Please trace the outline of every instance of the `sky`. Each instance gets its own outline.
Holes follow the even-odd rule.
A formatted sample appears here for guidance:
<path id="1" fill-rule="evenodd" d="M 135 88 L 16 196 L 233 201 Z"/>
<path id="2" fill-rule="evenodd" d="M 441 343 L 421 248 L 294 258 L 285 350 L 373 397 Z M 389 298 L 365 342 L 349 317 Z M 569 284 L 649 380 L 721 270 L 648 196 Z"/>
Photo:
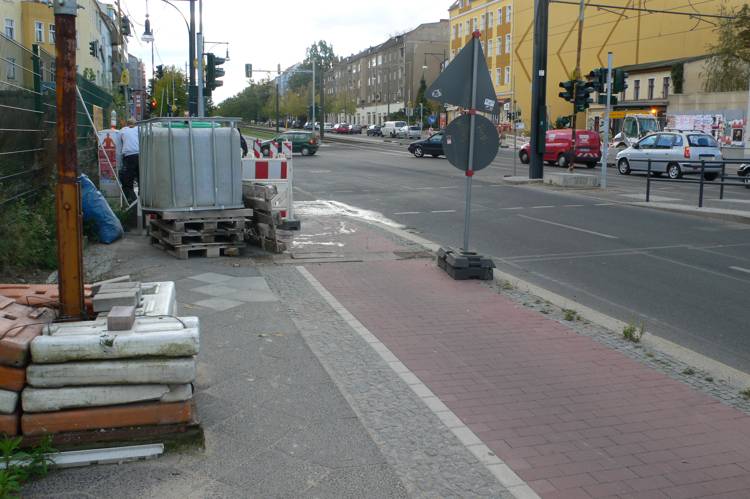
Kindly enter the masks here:
<path id="1" fill-rule="evenodd" d="M 264 76 L 256 70 L 275 70 L 280 63 L 282 70 L 303 59 L 307 47 L 318 40 L 327 40 L 338 56 L 347 56 L 373 45 L 381 43 L 391 36 L 414 28 L 423 23 L 447 19 L 451 0 L 287 0 L 283 2 L 262 2 L 258 0 L 203 0 L 203 30 L 207 42 L 229 42 L 229 61 L 222 66 L 225 70 L 224 85 L 215 91 L 213 98 L 216 103 L 241 91 L 248 84 L 243 71 L 246 63 L 252 63 L 256 82 Z M 143 60 L 148 79 L 151 71 L 151 47 L 141 40 L 147 6 L 154 35 L 154 64 L 185 66 L 188 60 L 188 33 L 185 22 L 176 9 L 161 0 L 121 0 L 121 8 L 134 24 L 136 36 L 129 37 L 128 52 Z M 207 45 L 205 50 L 223 58 L 226 54 L 226 45 Z M 183 13 L 189 22 L 189 2 L 184 0 L 170 0 Z M 196 29 L 198 29 L 198 5 L 196 0 Z"/>

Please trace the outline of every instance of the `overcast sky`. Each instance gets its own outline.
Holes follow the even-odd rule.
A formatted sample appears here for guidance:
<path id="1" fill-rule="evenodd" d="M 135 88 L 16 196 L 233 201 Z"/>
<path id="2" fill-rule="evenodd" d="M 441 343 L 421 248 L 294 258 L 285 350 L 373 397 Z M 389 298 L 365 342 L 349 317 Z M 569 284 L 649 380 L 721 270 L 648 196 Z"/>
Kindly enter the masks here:
<path id="1" fill-rule="evenodd" d="M 424 22 L 433 22 L 447 17 L 451 0 L 287 0 L 283 2 L 263 2 L 255 0 L 203 0 L 203 25 L 206 41 L 230 41 L 229 49 L 230 61 L 225 64 L 224 86 L 214 92 L 214 103 L 218 102 L 242 90 L 247 84 L 244 74 L 244 63 L 252 63 L 254 69 L 274 70 L 280 63 L 283 69 L 303 59 L 306 47 L 321 39 L 329 41 L 337 55 L 346 56 L 384 41 L 391 35 L 409 30 Z M 162 0 L 148 0 L 148 8 L 155 39 L 154 64 L 177 65 L 183 67 L 188 59 L 188 35 L 184 20 L 177 11 Z M 146 13 L 146 0 L 121 0 L 122 7 L 135 26 L 135 35 L 129 39 L 128 51 L 144 61 L 148 79 L 151 69 L 151 53 L 149 45 L 140 40 Z M 184 0 L 171 0 L 185 15 L 189 21 L 189 2 Z M 222 56 L 226 53 L 226 46 L 218 45 L 212 48 L 207 44 L 206 51 Z M 253 74 L 257 81 L 262 74 Z M 196 19 L 199 10 L 196 3 Z"/>

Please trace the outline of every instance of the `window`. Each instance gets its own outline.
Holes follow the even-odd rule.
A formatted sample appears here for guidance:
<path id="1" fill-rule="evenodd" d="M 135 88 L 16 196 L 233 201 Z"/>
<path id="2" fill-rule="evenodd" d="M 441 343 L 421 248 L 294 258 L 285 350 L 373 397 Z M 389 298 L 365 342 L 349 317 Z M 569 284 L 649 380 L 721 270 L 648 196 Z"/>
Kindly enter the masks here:
<path id="1" fill-rule="evenodd" d="M 472 32 L 476 31 L 478 28 L 478 20 L 475 16 L 472 21 L 473 21 L 472 28 Z"/>
<path id="2" fill-rule="evenodd" d="M 493 42 L 490 38 L 488 41 L 487 39 L 487 53 L 488 55 L 492 55 L 493 47 Z"/>
<path id="3" fill-rule="evenodd" d="M 659 136 L 658 134 L 653 134 L 648 136 L 643 139 L 638 143 L 640 148 L 645 149 L 651 149 L 655 147 L 656 141 Z"/>
<path id="4" fill-rule="evenodd" d="M 640 80 L 635 80 L 634 83 L 633 94 L 633 98 L 634 100 L 638 100 L 640 96 Z"/>
<path id="5" fill-rule="evenodd" d="M 35 21 L 34 24 L 35 43 L 40 43 L 44 42 L 44 27 L 43 23 L 39 21 Z"/>
<path id="6" fill-rule="evenodd" d="M 15 57 L 8 56 L 6 59 L 7 66 L 6 75 L 6 80 L 16 80 L 16 68 L 15 64 L 16 60 Z"/>
<path id="7" fill-rule="evenodd" d="M 484 14 L 481 14 L 480 19 L 480 23 L 481 29 L 483 32 L 486 28 L 486 18 Z"/>
<path id="8" fill-rule="evenodd" d="M 669 96 L 670 82 L 670 77 L 664 77 L 663 79 L 662 98 L 666 100 Z"/>
<path id="9" fill-rule="evenodd" d="M 649 78 L 648 81 L 648 99 L 653 101 L 654 97 L 655 78 Z"/>
<path id="10" fill-rule="evenodd" d="M 48 36 L 48 42 L 54 44 L 56 40 L 55 35 L 55 24 L 51 24 L 49 25 Z"/>
<path id="11" fill-rule="evenodd" d="M 506 34 L 505 37 L 505 53 L 508 54 L 511 52 L 511 34 Z"/>
<path id="12" fill-rule="evenodd" d="M 657 137 L 655 148 L 660 149 L 669 149 L 672 147 L 674 140 L 674 135 L 670 134 L 658 134 Z"/>
<path id="13" fill-rule="evenodd" d="M 500 68 L 496 68 L 495 71 L 495 83 L 496 85 L 500 85 L 501 83 L 501 70 Z"/>
<path id="14" fill-rule="evenodd" d="M 510 5 L 506 7 L 506 23 L 511 23 L 512 17 L 512 8 Z"/>
<path id="15" fill-rule="evenodd" d="M 493 12 L 489 12 L 488 15 L 488 27 L 492 27 L 494 24 Z"/>
<path id="16" fill-rule="evenodd" d="M 708 135 L 688 135 L 688 145 L 695 147 L 719 147 L 717 142 L 712 136 Z"/>
<path id="17" fill-rule="evenodd" d="M 454 39 L 458 37 L 458 25 L 454 25 L 453 28 L 453 37 Z"/>
<path id="18" fill-rule="evenodd" d="M 469 35 L 471 33 L 470 22 L 468 19 L 466 22 L 466 33 L 464 34 Z"/>
<path id="19" fill-rule="evenodd" d="M 10 39 L 15 40 L 15 20 L 6 17 L 5 22 L 5 30 L 4 32 L 6 37 Z"/>
<path id="20" fill-rule="evenodd" d="M 498 25 L 502 24 L 503 15 L 502 14 L 502 8 L 501 8 L 497 10 L 497 23 Z"/>
<path id="21" fill-rule="evenodd" d="M 508 85 L 511 81 L 511 68 L 510 66 L 506 66 L 505 69 L 505 75 L 504 84 Z"/>
<path id="22" fill-rule="evenodd" d="M 498 37 L 496 41 L 496 55 L 501 55 L 502 49 L 502 38 Z"/>

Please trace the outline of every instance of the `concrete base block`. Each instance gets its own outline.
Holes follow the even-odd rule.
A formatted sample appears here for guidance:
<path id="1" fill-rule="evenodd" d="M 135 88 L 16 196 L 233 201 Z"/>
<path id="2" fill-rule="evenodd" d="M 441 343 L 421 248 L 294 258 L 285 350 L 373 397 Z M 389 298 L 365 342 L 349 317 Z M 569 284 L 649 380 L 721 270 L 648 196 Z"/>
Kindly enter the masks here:
<path id="1" fill-rule="evenodd" d="M 510 184 L 518 185 L 529 184 L 535 184 L 542 183 L 543 179 L 533 179 L 526 176 L 507 176 L 503 178 L 503 182 Z"/>
<path id="2" fill-rule="evenodd" d="M 196 363 L 194 358 L 180 358 L 178 359 L 161 359 L 71 362 L 59 364 L 31 364 L 27 370 L 27 381 L 30 386 L 42 388 L 96 385 L 161 384 L 182 384 L 194 382 L 196 374 Z"/>
<path id="3" fill-rule="evenodd" d="M 476 279 L 483 280 L 491 280 L 493 276 L 494 263 L 491 259 L 475 253 L 457 250 L 447 247 L 439 249 L 437 253 L 437 263 L 438 267 L 446 271 L 447 274 L 456 280 Z"/>
<path id="4" fill-rule="evenodd" d="M 574 173 L 552 172 L 545 172 L 544 181 L 545 184 L 571 188 L 595 188 L 599 186 L 599 177 L 594 175 Z"/>
<path id="5" fill-rule="evenodd" d="M 15 412 L 19 397 L 19 393 L 12 391 L 4 390 L 0 390 L 0 414 L 11 414 Z"/>
<path id="6" fill-rule="evenodd" d="M 192 388 L 190 384 L 180 385 L 127 385 L 90 387 L 37 388 L 27 387 L 22 394 L 22 405 L 24 412 L 49 412 L 75 408 L 105 406 L 149 401 L 174 402 L 189 400 L 192 396 Z"/>
<path id="7" fill-rule="evenodd" d="M 93 308 L 94 312 L 106 312 L 117 306 L 125 306 L 138 307 L 140 290 L 130 289 L 128 290 L 122 290 L 107 292 L 103 290 L 101 291 L 93 297 Z"/>

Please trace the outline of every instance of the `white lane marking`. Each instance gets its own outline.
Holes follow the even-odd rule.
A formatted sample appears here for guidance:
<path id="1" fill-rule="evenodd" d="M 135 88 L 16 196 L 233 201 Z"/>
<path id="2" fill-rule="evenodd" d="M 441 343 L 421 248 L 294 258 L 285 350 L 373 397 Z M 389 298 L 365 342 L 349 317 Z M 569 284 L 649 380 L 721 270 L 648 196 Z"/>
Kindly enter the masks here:
<path id="1" fill-rule="evenodd" d="M 593 206 L 613 206 L 616 204 L 614 203 L 598 203 Z"/>
<path id="2" fill-rule="evenodd" d="M 542 205 L 538 206 L 533 206 L 530 208 L 535 209 L 551 208 L 555 208 L 555 206 L 549 205 Z"/>
<path id="3" fill-rule="evenodd" d="M 578 204 L 570 204 L 568 205 L 563 205 L 561 206 L 566 208 L 569 207 L 583 207 L 586 205 Z"/>
<path id="4" fill-rule="evenodd" d="M 454 213 L 457 211 L 455 210 L 434 210 L 430 212 L 433 213 Z"/>
<path id="5" fill-rule="evenodd" d="M 332 171 L 330 170 L 325 169 L 321 170 L 309 170 L 309 173 L 329 173 Z"/>
<path id="6" fill-rule="evenodd" d="M 352 314 L 304 267 L 296 266 L 297 270 L 339 316 L 345 322 L 356 332 L 407 385 L 414 393 L 445 425 L 457 438 L 462 445 L 473 454 L 516 499 L 539 499 L 538 495 L 501 459 L 495 455 L 469 427 L 438 397 L 370 331 Z"/>
<path id="7" fill-rule="evenodd" d="M 415 214 L 419 214 L 422 212 L 416 211 L 406 211 L 404 212 L 396 212 L 392 214 L 395 215 L 404 215 Z"/>
<path id="8" fill-rule="evenodd" d="M 501 208 L 499 209 L 506 210 L 521 210 L 525 208 L 523 207 L 504 207 L 506 208 Z"/>
<path id="9" fill-rule="evenodd" d="M 441 189 L 454 189 L 458 187 L 455 186 L 442 186 L 437 188 Z"/>
<path id="10" fill-rule="evenodd" d="M 519 214 L 518 216 L 524 218 L 556 226 L 573 230 L 610 239 L 620 239 L 616 236 L 602 233 L 582 228 L 560 223 Z"/>
<path id="11" fill-rule="evenodd" d="M 746 269 L 741 267 L 733 266 L 728 267 L 733 270 L 734 270 L 750 274 L 750 269 Z"/>
<path id="12" fill-rule="evenodd" d="M 433 187 L 416 187 L 413 189 L 418 190 L 431 190 L 435 188 Z"/>

